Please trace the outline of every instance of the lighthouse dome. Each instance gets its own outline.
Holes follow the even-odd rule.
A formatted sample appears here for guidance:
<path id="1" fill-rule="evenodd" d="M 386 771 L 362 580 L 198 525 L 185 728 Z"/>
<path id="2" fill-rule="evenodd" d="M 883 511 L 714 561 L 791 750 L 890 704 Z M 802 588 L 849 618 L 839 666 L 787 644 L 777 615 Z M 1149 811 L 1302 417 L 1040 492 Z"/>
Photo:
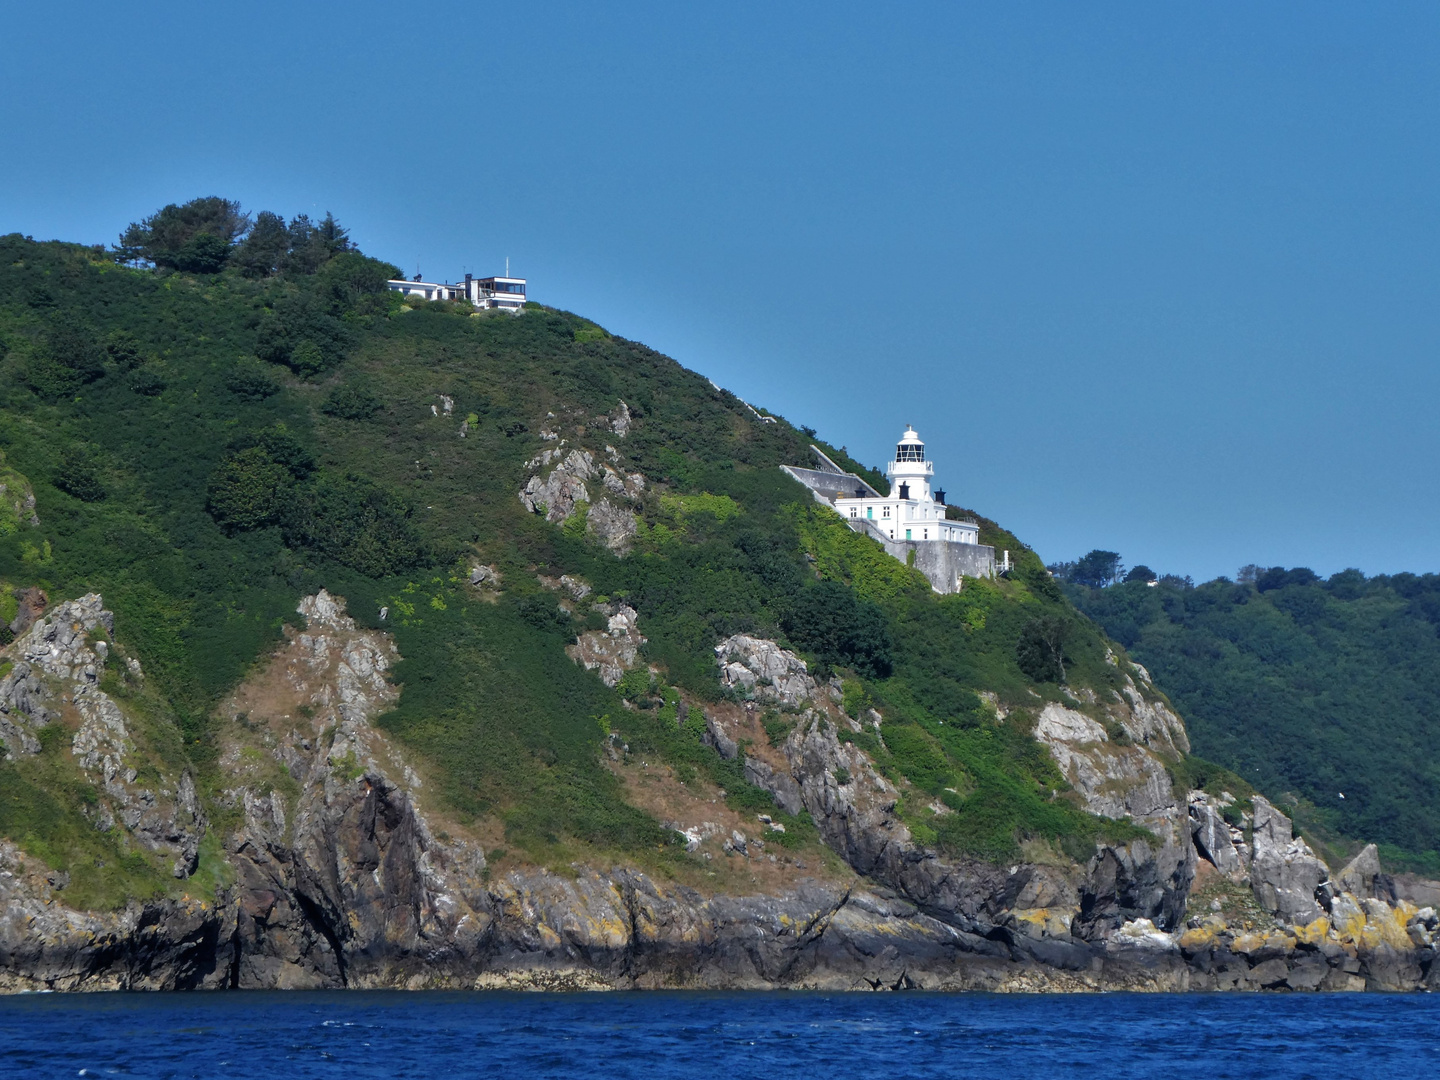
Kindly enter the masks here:
<path id="1" fill-rule="evenodd" d="M 918 434 L 913 428 L 907 426 L 897 447 L 895 462 L 925 462 L 925 447 Z"/>

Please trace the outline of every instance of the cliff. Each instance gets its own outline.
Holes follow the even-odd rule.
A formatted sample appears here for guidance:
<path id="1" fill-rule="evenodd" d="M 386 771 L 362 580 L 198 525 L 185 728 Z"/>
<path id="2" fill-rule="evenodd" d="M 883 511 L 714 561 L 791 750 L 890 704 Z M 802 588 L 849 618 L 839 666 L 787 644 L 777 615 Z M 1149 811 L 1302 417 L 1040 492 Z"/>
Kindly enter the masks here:
<path id="1" fill-rule="evenodd" d="M 1369 856 L 1333 875 L 1277 809 L 1217 772 L 1199 784 L 1184 723 L 1148 673 L 1070 606 L 1033 551 L 979 514 L 980 542 L 1015 554 L 1011 570 L 948 595 L 815 502 L 780 466 L 808 460 L 813 443 L 849 473 L 874 476 L 842 451 L 755 410 L 669 359 L 567 313 L 531 306 L 518 318 L 387 295 L 353 251 L 311 270 L 186 274 L 121 267 L 92 249 L 0 236 L 0 739 L 0 983 L 9 988 L 401 986 L 770 986 L 1043 989 L 1418 986 L 1433 981 L 1434 897 Z"/>
<path id="2" fill-rule="evenodd" d="M 322 592 L 300 602 L 305 624 L 224 702 L 222 858 L 229 874 L 214 898 L 170 897 L 104 915 L 69 908 L 63 880 L 9 843 L 0 852 L 0 984 L 9 989 L 420 987 L 625 988 L 662 987 L 1050 990 L 1105 989 L 1433 989 L 1437 923 L 1432 896 L 1384 877 L 1371 848 L 1333 879 L 1277 810 L 1258 798 L 1242 829 L 1226 825 L 1216 800 L 1197 792 L 1180 808 L 1151 748 L 1184 741 L 1183 725 L 1138 688 L 1111 711 L 1132 741 L 1122 748 L 1081 714 L 1047 707 L 1037 732 L 1098 811 L 1144 820 L 1154 837 L 1101 848 L 1085 867 L 1025 863 L 1008 867 L 941 857 L 917 842 L 893 810 L 902 794 L 841 731 L 862 728 L 839 707 L 840 687 L 815 681 L 803 660 L 770 642 L 738 635 L 717 646 L 717 680 L 746 689 L 746 698 L 705 710 L 706 737 L 726 755 L 742 755 L 746 772 L 786 814 L 805 810 L 844 865 L 811 869 L 775 843 L 775 818 L 763 813 L 743 825 L 702 797 L 670 802 L 674 828 L 702 858 L 779 870 L 761 891 L 727 893 L 661 880 L 633 866 L 574 863 L 562 873 L 526 865 L 495 872 L 480 846 L 436 827 L 421 778 L 372 721 L 397 694 L 386 675 L 398 658 L 389 635 L 359 628 L 338 599 Z M 113 616 L 92 596 L 58 605 L 15 643 L 30 673 L 7 676 L 4 710 L 19 732 L 62 722 L 45 700 L 80 712 L 72 742 L 85 769 L 96 715 L 110 716 L 109 802 L 92 813 L 118 819 L 137 842 L 189 857 L 199 819 L 155 812 L 153 792 L 134 790 L 123 712 L 94 686 L 110 658 Z M 768 703 L 796 709 L 794 726 L 781 740 L 767 741 L 756 715 Z M 1197 915 L 1175 933 L 1155 929 L 1181 923 L 1187 899 Z M 185 789 L 185 777 L 162 777 L 162 794 Z M 883 740 L 884 716 L 871 709 L 865 720 Z M 271 782 L 279 769 L 294 780 L 287 792 Z M 11 737 L 12 753 L 27 753 L 24 735 Z"/>

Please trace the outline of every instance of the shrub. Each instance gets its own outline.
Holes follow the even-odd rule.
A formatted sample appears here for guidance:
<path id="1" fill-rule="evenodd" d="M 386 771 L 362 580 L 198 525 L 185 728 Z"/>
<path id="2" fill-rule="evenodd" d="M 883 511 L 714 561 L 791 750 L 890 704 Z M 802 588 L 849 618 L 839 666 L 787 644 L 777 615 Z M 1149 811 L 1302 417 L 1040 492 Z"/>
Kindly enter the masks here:
<path id="1" fill-rule="evenodd" d="M 839 582 L 821 581 L 803 590 L 789 602 L 781 620 L 782 627 L 791 640 L 826 663 L 848 665 L 867 677 L 884 678 L 891 673 L 893 640 L 883 614 L 875 604 L 857 599 L 851 589 Z"/>
<path id="2" fill-rule="evenodd" d="M 207 507 L 213 518 L 227 531 L 249 530 L 277 523 L 294 488 L 291 471 L 275 460 L 261 446 L 253 446 L 227 455 L 216 468 L 209 483 Z"/>
<path id="3" fill-rule="evenodd" d="M 256 354 L 261 360 L 286 365 L 303 377 L 312 377 L 337 365 L 343 358 L 351 342 L 351 334 L 344 324 L 327 310 L 319 298 L 310 293 L 301 293 L 276 302 L 273 316 L 263 322 L 256 338 Z"/>
<path id="4" fill-rule="evenodd" d="M 1058 616 L 1046 614 L 1031 620 L 1023 628 L 1016 646 L 1016 660 L 1020 668 L 1029 678 L 1038 683 L 1063 683 L 1065 679 L 1065 653 L 1066 623 Z"/>
<path id="5" fill-rule="evenodd" d="M 411 520 L 411 509 L 406 502 L 366 477 L 350 473 L 337 477 L 323 477 L 303 493 L 303 497 L 292 500 L 283 521 L 287 544 L 307 547 L 371 577 L 379 578 L 402 573 L 428 561 L 423 544 Z"/>
<path id="6" fill-rule="evenodd" d="M 232 393 L 243 400 L 250 401 L 261 401 L 280 391 L 280 385 L 260 364 L 251 360 L 241 360 L 224 375 L 224 385 Z"/>
<path id="7" fill-rule="evenodd" d="M 368 419 L 381 408 L 382 402 L 370 389 L 368 384 L 357 380 L 352 380 L 332 388 L 321 406 L 321 411 L 327 414 L 341 419 L 356 420 Z"/>
<path id="8" fill-rule="evenodd" d="M 63 452 L 60 465 L 53 478 L 54 486 L 83 502 L 98 502 L 107 495 L 97 467 L 88 451 L 80 447 L 70 447 Z"/>
<path id="9" fill-rule="evenodd" d="M 114 331 L 106 337 L 105 350 L 111 363 L 122 373 L 130 371 L 141 363 L 141 352 L 134 335 L 122 329 Z"/>
<path id="10" fill-rule="evenodd" d="M 154 397 L 162 393 L 168 384 L 158 368 L 147 364 L 130 372 L 127 386 L 134 392 L 143 396 Z"/>
<path id="11" fill-rule="evenodd" d="M 229 447 L 233 452 L 259 446 L 276 462 L 282 465 L 298 479 L 305 479 L 315 470 L 315 460 L 312 452 L 281 423 L 269 428 L 248 432 L 236 438 Z"/>

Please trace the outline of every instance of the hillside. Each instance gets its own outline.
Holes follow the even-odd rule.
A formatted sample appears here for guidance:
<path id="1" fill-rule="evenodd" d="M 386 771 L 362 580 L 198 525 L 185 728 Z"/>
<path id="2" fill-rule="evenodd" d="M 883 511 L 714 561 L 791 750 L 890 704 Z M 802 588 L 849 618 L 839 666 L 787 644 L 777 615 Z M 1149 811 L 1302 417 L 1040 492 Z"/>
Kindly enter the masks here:
<path id="1" fill-rule="evenodd" d="M 362 255 L 336 223 L 243 218 L 234 204 L 205 199 L 132 226 L 122 252 L 0 236 L 0 646 L 0 863 L 8 869 L 3 986 L 710 985 L 1177 987 L 1195 979 L 1171 932 L 1215 918 L 1189 909 L 1199 831 L 1226 816 L 1243 863 L 1223 869 L 1232 916 L 1237 934 L 1311 919 L 1310 850 L 1240 777 L 1190 757 L 1185 727 L 1147 674 L 1074 609 L 1032 551 L 982 516 L 980 541 L 1011 552 L 1014 571 L 942 597 L 777 468 L 810 462 L 811 436 L 754 410 L 672 360 L 574 315 L 532 304 L 519 316 L 387 293 L 392 267 Z M 1348 970 L 1338 951 L 1325 985 L 1413 985 L 1429 968 Z M 1368 916 L 1403 941 L 1417 909 L 1386 884 L 1388 903 Z M 831 459 L 877 483 L 881 480 L 821 441 Z"/>
<path id="2" fill-rule="evenodd" d="M 1405 574 L 1369 577 L 1351 569 L 1322 580 L 1308 570 L 1275 568 L 1253 574 L 1243 583 L 1219 580 L 1193 588 L 1169 579 L 1152 588 L 1138 581 L 1101 588 L 1066 585 L 1073 600 L 1151 671 L 1185 715 L 1195 751 L 1240 773 L 1256 787 L 1278 798 L 1289 792 L 1300 799 L 1296 813 L 1314 835 L 1363 837 L 1380 842 L 1388 862 L 1440 875 L 1440 753 L 1435 736 L 1440 687 L 1440 576 Z"/>

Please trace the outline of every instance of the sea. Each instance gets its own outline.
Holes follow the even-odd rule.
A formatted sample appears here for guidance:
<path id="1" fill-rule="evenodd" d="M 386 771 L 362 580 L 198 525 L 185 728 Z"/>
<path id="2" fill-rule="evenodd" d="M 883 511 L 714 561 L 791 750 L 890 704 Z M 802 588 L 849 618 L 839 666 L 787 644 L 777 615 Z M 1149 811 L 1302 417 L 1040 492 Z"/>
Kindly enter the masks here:
<path id="1" fill-rule="evenodd" d="M 873 1078 L 1097 1078 L 1217 1080 L 1224 1078 L 1356 1078 L 1440 1075 L 1440 995 L 1053 995 L 628 992 L 579 994 L 342 992 L 225 992 L 174 994 L 19 995 L 0 998 L 0 1077 L 286 1078 L 424 1078 L 703 1078 L 707 1080 Z"/>

